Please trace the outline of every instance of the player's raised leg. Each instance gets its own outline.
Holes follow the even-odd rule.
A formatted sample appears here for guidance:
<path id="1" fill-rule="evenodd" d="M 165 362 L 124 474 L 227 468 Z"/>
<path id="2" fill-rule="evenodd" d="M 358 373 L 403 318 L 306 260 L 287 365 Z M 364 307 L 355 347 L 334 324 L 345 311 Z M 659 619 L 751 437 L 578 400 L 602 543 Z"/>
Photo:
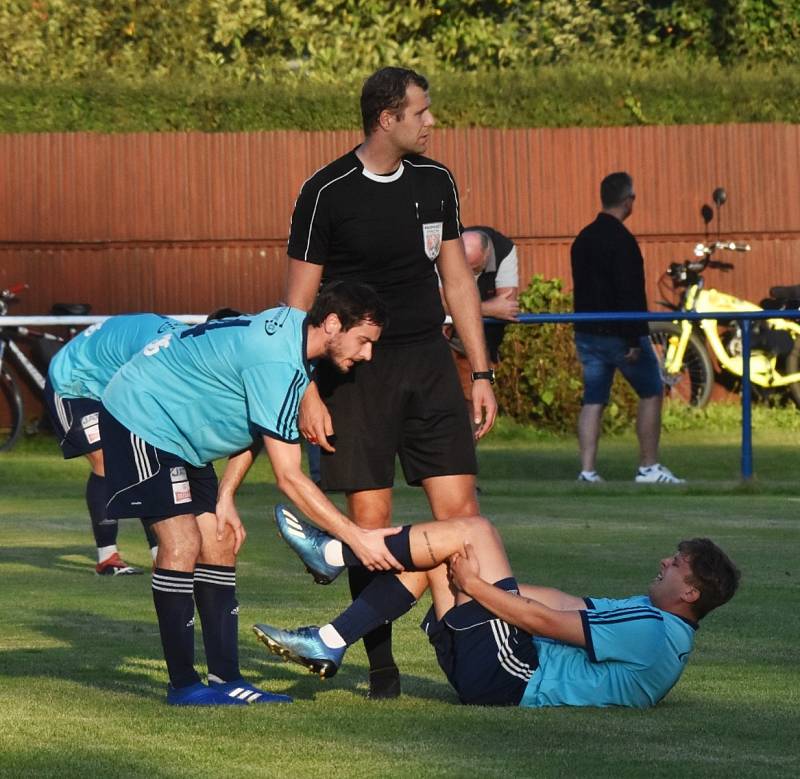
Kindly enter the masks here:
<path id="1" fill-rule="evenodd" d="M 303 665 L 325 678 L 336 674 L 347 647 L 378 625 L 396 619 L 410 609 L 427 586 L 427 576 L 417 572 L 435 569 L 469 543 L 477 550 L 482 576 L 493 582 L 513 576 L 499 534 L 488 520 L 478 516 L 404 527 L 401 533 L 387 538 L 387 545 L 408 572 L 401 574 L 383 574 L 376 577 L 353 603 L 331 622 L 321 628 L 304 628 L 298 631 L 284 631 L 267 624 L 254 625 L 254 633 L 275 653 Z M 361 564 L 347 546 L 332 538 L 326 539 L 297 516 L 280 507 L 277 513 L 279 529 L 289 545 L 301 553 L 301 558 L 312 571 L 318 566 L 357 567 Z M 455 602 L 461 604 L 470 599 L 460 592 Z M 440 573 L 437 580 L 437 591 L 443 580 Z"/>

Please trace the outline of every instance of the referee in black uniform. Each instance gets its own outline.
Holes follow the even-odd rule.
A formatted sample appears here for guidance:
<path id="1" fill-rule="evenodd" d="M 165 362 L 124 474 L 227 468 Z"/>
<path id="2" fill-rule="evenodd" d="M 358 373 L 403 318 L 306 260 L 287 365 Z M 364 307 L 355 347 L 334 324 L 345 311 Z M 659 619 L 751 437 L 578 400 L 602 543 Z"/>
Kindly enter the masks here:
<path id="1" fill-rule="evenodd" d="M 322 446 L 322 488 L 346 492 L 350 518 L 365 529 L 391 525 L 395 458 L 398 454 L 407 482 L 424 488 L 434 517 L 441 520 L 479 513 L 475 491 L 476 461 L 473 434 L 453 362 L 441 331 L 444 313 L 438 290 L 437 267 L 447 302 L 473 370 L 473 417 L 479 438 L 495 423 L 496 407 L 483 333 L 478 293 L 460 241 L 459 195 L 452 174 L 444 165 L 424 156 L 434 123 L 426 78 L 410 70 L 390 67 L 375 72 L 363 85 L 361 105 L 365 139 L 358 147 L 313 174 L 303 185 L 295 206 L 288 247 L 289 262 L 287 304 L 308 310 L 322 282 L 354 278 L 375 286 L 387 306 L 390 318 L 371 361 L 345 377 L 321 368 L 301 406 L 300 429 L 309 441 Z M 394 697 L 400 693 L 399 673 L 391 651 L 391 625 L 364 637 L 370 664 L 370 698 Z M 352 569 L 351 590 L 355 597 L 368 583 L 371 572 Z"/>

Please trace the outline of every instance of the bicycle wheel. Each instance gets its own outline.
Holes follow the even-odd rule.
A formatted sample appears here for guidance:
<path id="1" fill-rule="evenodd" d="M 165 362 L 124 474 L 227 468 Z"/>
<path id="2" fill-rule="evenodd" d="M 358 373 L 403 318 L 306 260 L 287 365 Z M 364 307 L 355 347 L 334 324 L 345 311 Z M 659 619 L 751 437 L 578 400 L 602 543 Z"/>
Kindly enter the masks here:
<path id="1" fill-rule="evenodd" d="M 0 451 L 8 451 L 13 447 L 22 432 L 23 422 L 23 407 L 21 394 L 14 378 L 6 369 L 0 369 Z"/>
<path id="2" fill-rule="evenodd" d="M 695 333 L 690 334 L 680 371 L 676 373 L 667 374 L 664 368 L 666 352 L 671 339 L 680 338 L 681 329 L 677 324 L 660 322 L 650 324 L 650 340 L 658 358 L 667 397 L 700 408 L 707 406 L 713 387 L 714 375 L 710 358 L 703 342 Z"/>
<path id="3" fill-rule="evenodd" d="M 800 371 L 800 337 L 795 339 L 791 352 L 786 356 L 786 373 L 794 373 Z M 794 382 L 787 387 L 796 406 L 800 407 L 800 382 Z"/>

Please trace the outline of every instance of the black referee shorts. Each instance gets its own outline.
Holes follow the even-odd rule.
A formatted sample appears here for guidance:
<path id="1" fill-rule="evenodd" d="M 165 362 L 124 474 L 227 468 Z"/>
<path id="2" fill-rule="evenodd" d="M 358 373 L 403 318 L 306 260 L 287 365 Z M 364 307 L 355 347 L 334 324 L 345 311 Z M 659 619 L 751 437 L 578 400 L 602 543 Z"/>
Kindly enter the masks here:
<path id="1" fill-rule="evenodd" d="M 335 454 L 322 453 L 321 467 L 322 487 L 327 490 L 356 491 L 391 487 L 394 482 L 395 458 L 398 454 L 408 484 L 418 486 L 426 478 L 449 475 L 477 474 L 477 462 L 471 424 L 449 348 L 442 336 L 432 341 L 406 346 L 376 346 L 371 362 L 358 363 L 349 374 L 340 374 L 324 360 L 317 369 L 320 392 L 333 417 Z"/>
<path id="2" fill-rule="evenodd" d="M 437 620 L 432 606 L 421 625 L 436 652 L 438 662 L 463 704 L 473 705 L 518 706 L 523 696 L 529 680 L 538 666 L 538 657 L 530 634 L 499 619 L 476 601 L 471 601 L 449 610 L 441 620 Z M 495 586 L 507 591 L 518 592 L 517 580 L 511 577 L 496 582 Z"/>

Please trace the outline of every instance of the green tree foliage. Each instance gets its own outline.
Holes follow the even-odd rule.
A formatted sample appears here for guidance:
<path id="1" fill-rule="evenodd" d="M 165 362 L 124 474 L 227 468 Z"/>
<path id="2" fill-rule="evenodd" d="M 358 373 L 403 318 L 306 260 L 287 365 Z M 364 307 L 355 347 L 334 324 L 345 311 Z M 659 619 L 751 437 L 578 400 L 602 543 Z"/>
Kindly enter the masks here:
<path id="1" fill-rule="evenodd" d="M 156 3 L 126 0 L 6 0 L 0 6 L 0 79 L 50 82 L 107 76 L 129 80 L 187 76 L 243 82 L 272 80 L 299 74 L 330 82 L 354 72 L 365 73 L 387 63 L 400 63 L 427 71 L 468 72 L 573 62 L 630 64 L 659 62 L 674 56 L 731 64 L 740 61 L 795 62 L 800 54 L 800 2 L 794 0 L 415 0 L 169 0 Z"/>
<path id="2" fill-rule="evenodd" d="M 501 413 L 523 424 L 532 424 L 538 428 L 561 433 L 575 431 L 581 406 L 582 388 L 581 368 L 575 352 L 572 326 L 559 324 L 509 325 L 502 342 L 495 391 Z M 561 279 L 546 279 L 538 273 L 519 297 L 521 311 L 529 313 L 549 313 L 568 312 L 572 310 L 572 295 L 564 292 Z M 634 393 L 624 381 L 616 376 L 610 401 L 604 415 L 604 429 L 610 432 L 628 427 L 634 418 L 637 401 Z"/>

